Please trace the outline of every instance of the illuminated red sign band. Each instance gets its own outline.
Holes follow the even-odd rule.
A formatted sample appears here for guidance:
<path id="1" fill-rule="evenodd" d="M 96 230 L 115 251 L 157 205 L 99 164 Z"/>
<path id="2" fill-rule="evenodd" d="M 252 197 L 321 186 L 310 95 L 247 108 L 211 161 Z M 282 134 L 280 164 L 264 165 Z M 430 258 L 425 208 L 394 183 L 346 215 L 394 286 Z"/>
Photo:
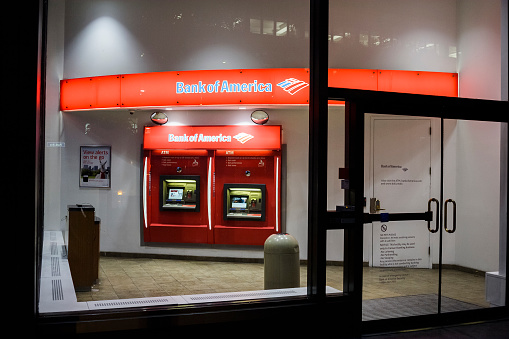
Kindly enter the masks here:
<path id="1" fill-rule="evenodd" d="M 241 125 L 237 126 L 163 126 L 145 127 L 144 134 L 144 149 L 212 149 L 216 150 L 235 149 L 245 149 L 254 150 L 258 149 L 271 150 L 280 150 L 281 146 L 281 126 L 276 125 L 264 126 L 246 126 Z"/>
<path id="2" fill-rule="evenodd" d="M 129 109 L 158 107 L 252 105 L 260 106 L 269 105 L 307 105 L 309 98 L 309 70 L 302 68 L 283 68 L 275 69 L 219 70 L 144 73 L 104 76 L 62 80 L 60 88 L 60 107 L 62 111 L 124 108 Z M 364 70 L 328 69 L 329 86 L 334 87 L 447 96 L 458 96 L 458 82 L 456 73 L 378 70 L 370 69 Z"/>

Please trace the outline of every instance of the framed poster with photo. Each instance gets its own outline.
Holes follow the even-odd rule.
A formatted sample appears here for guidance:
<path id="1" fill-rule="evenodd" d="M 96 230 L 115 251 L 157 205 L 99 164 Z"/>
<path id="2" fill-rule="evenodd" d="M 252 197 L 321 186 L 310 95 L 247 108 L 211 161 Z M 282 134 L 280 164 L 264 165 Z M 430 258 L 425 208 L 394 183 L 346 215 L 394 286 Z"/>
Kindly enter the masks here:
<path id="1" fill-rule="evenodd" d="M 79 187 L 105 188 L 111 188 L 111 146 L 80 146 L 80 168 Z"/>

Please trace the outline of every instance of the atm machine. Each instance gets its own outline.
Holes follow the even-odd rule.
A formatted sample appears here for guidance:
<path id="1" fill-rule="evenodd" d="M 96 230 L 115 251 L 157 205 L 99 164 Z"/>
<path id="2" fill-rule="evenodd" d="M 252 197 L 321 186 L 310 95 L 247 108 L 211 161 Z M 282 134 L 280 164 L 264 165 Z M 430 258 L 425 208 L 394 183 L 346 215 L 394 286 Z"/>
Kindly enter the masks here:
<path id="1" fill-rule="evenodd" d="M 236 151 L 217 151 L 215 163 L 216 177 L 216 185 L 221 201 L 216 201 L 216 221 L 214 227 L 214 242 L 222 244 L 263 245 L 268 236 L 275 233 L 281 232 L 281 155 L 279 150 L 238 150 Z"/>
<path id="2" fill-rule="evenodd" d="M 147 244 L 156 243 L 187 243 L 253 245 L 263 245 L 267 237 L 274 233 L 281 232 L 281 126 L 257 126 L 157 126 L 145 127 L 142 166 L 142 216 L 143 242 Z"/>
<path id="3" fill-rule="evenodd" d="M 207 184 L 210 173 L 208 169 L 211 162 L 209 152 L 205 150 L 174 150 L 144 150 L 143 188 L 142 192 L 143 206 L 143 228 L 144 242 L 185 243 L 211 243 L 212 239 L 208 220 L 206 199 L 208 190 Z"/>

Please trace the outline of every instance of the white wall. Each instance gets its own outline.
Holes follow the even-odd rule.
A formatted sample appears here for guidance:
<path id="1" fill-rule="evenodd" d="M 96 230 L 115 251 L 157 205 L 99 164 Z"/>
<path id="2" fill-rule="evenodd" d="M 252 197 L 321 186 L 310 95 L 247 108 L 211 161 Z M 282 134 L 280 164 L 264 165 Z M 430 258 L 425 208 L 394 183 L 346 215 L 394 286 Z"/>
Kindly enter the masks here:
<path id="1" fill-rule="evenodd" d="M 212 1 L 196 0 L 180 0 L 176 1 L 158 0 L 143 1 L 137 0 L 66 0 L 65 51 L 64 77 L 71 78 L 97 75 L 182 70 L 293 67 L 307 67 L 309 56 L 309 42 L 304 37 L 305 26 L 309 19 L 308 0 L 280 0 L 276 1 L 262 0 L 216 0 Z M 294 25 L 296 30 L 296 36 L 277 37 L 273 35 L 255 34 L 250 33 L 250 18 L 287 22 Z"/>
<path id="2" fill-rule="evenodd" d="M 374 0 L 345 0 L 337 1 L 331 0 L 330 5 L 330 25 L 331 43 L 329 49 L 329 67 L 334 68 L 364 69 L 368 68 L 452 72 L 456 72 L 456 59 L 454 54 L 449 52 L 456 49 L 456 28 L 455 24 L 456 10 L 456 1 L 430 0 L 386 0 L 382 1 Z"/>
<path id="3" fill-rule="evenodd" d="M 459 92 L 460 97 L 501 100 L 502 63 L 501 56 L 502 49 L 501 30 L 501 0 L 482 1 L 468 0 L 459 0 L 458 5 L 457 26 L 458 34 L 458 54 Z"/>
<path id="4" fill-rule="evenodd" d="M 62 29 L 64 25 L 65 0 L 56 0 L 48 3 L 49 13 L 48 22 L 47 63 L 46 68 L 47 72 L 46 87 L 47 85 L 46 108 L 47 112 L 45 120 L 45 128 L 46 142 L 55 142 L 62 141 L 63 123 L 63 117 L 59 109 L 59 82 L 63 77 L 63 66 L 64 32 Z M 44 203 L 45 207 L 44 212 L 44 224 L 46 229 L 53 230 L 60 228 L 60 220 L 62 216 L 60 212 L 61 166 L 61 148 L 46 148 L 45 153 L 45 169 L 44 184 L 45 196 Z"/>
<path id="5" fill-rule="evenodd" d="M 501 146 L 507 149 L 507 144 L 501 144 L 501 124 L 496 124 L 459 121 L 457 129 L 458 142 L 457 159 L 458 169 L 456 178 L 458 202 L 464 212 L 459 214 L 458 226 L 464 228 L 465 232 L 458 232 L 456 236 L 456 253 L 455 260 L 458 264 L 487 271 L 498 271 L 499 238 L 500 228 L 499 218 L 500 196 L 500 154 Z M 500 28 L 503 16 L 502 9 L 507 10 L 507 0 L 478 1 L 470 0 L 459 0 L 457 14 L 458 50 L 459 96 L 463 97 L 496 100 L 507 99 L 507 84 L 503 85 L 503 79 L 507 80 L 507 52 L 502 53 L 502 46 L 507 47 L 507 19 L 505 19 L 505 28 Z"/>
<path id="6" fill-rule="evenodd" d="M 150 0 L 151 7 L 146 1 L 132 0 L 67 0 L 66 4 L 64 77 L 71 78 L 109 74 L 204 69 L 303 67 L 309 67 L 309 0 L 252 0 L 178 1 Z M 448 52 L 456 47 L 456 0 L 388 0 L 384 1 L 368 0 L 330 0 L 330 26 L 331 38 L 329 64 L 330 68 L 368 68 L 452 72 L 456 71 L 456 56 Z M 250 33 L 250 18 L 287 22 L 295 27 L 295 34 L 283 37 Z"/>
<path id="7" fill-rule="evenodd" d="M 498 271 L 499 231 L 500 167 L 500 124 L 488 122 L 458 121 L 457 144 L 457 170 L 455 174 L 457 191 L 456 198 L 458 209 L 458 215 L 455 247 L 456 251 L 455 260 L 457 265 L 488 271 Z"/>
<path id="8" fill-rule="evenodd" d="M 139 161 L 142 125 L 149 124 L 149 112 L 102 111 L 62 113 L 58 110 L 58 83 L 60 79 L 123 73 L 202 69 L 308 67 L 309 43 L 307 36 L 309 14 L 308 1 L 300 0 L 274 1 L 196 0 L 176 1 L 154 0 L 56 0 L 50 2 L 48 89 L 46 141 L 65 141 L 65 148 L 48 148 L 46 153 L 45 200 L 45 229 L 58 229 L 65 226 L 66 205 L 87 202 L 97 207 L 97 215 L 102 218 L 101 251 L 252 257 L 262 257 L 261 250 L 223 246 L 174 245 L 158 247 L 140 247 L 139 210 Z M 331 1 L 331 35 L 342 35 L 342 42 L 330 42 L 330 68 L 375 68 L 455 72 L 457 60 L 448 50 L 456 45 L 456 0 L 440 1 L 395 0 L 387 1 Z M 271 123 L 283 125 L 283 140 L 288 145 L 287 202 L 287 231 L 298 238 L 303 260 L 307 253 L 307 209 L 308 115 L 307 108 L 268 109 Z M 112 146 L 112 189 L 78 189 L 79 145 L 106 144 Z M 342 203 L 342 193 L 338 188 L 337 169 L 343 165 L 344 127 L 341 122 L 344 109 L 336 108 L 330 120 L 328 209 Z M 249 119 L 249 112 L 234 110 L 176 110 L 169 113 L 170 120 L 186 124 L 231 124 Z M 289 22 L 295 27 L 295 35 L 282 37 L 250 33 L 249 23 L 251 18 Z M 328 246 L 328 260 L 342 260 L 342 231 L 330 231 Z M 463 67 L 480 60 L 463 58 Z M 85 134 L 86 123 L 91 124 L 91 131 Z M 132 124 L 137 123 L 138 133 L 133 133 Z M 392 39 L 380 44 L 375 43 L 386 38 Z M 367 45 L 362 44 L 367 35 Z"/>

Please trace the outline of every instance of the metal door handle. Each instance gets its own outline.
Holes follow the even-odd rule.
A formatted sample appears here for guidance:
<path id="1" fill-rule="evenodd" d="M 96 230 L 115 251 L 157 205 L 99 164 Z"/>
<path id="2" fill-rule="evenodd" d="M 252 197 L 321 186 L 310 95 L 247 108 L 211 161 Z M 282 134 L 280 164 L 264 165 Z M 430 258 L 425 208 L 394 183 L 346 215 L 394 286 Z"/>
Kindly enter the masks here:
<path id="1" fill-rule="evenodd" d="M 437 216 L 435 224 L 435 228 L 433 230 L 430 226 L 431 221 L 429 219 L 427 222 L 429 232 L 434 233 L 436 233 L 439 229 L 439 212 L 440 214 L 439 201 L 435 198 L 431 198 L 428 202 L 428 212 L 431 212 L 431 203 L 434 202 L 436 203 L 437 212 L 436 210 Z"/>
<path id="2" fill-rule="evenodd" d="M 456 229 L 456 203 L 454 200 L 450 199 L 449 199 L 445 201 L 444 208 L 444 216 L 445 214 L 444 223 L 444 228 L 446 232 L 450 233 L 454 233 Z M 452 203 L 453 205 L 453 225 L 452 229 L 448 229 L 447 224 L 448 226 L 447 217 L 448 213 L 447 211 L 447 207 L 448 203 Z"/>
<path id="3" fill-rule="evenodd" d="M 370 198 L 370 213 L 372 213 L 373 214 L 379 212 L 377 211 L 386 210 L 381 208 L 380 207 L 380 200 L 378 200 L 375 198 Z"/>

